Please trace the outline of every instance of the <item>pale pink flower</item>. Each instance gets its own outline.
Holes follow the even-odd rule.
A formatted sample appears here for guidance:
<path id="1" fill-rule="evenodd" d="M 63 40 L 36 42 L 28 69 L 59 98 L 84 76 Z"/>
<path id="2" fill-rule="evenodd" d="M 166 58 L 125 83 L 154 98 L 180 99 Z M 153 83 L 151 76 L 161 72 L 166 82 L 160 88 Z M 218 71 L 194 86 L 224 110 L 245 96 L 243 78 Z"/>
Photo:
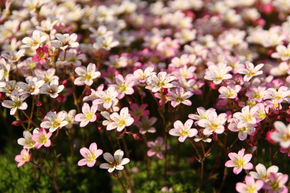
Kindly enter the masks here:
<path id="1" fill-rule="evenodd" d="M 236 98 L 238 93 L 241 89 L 241 86 L 239 85 L 231 85 L 229 86 L 224 87 L 226 86 L 224 86 L 220 87 L 218 91 L 219 91 L 220 95 L 219 97 L 222 98 L 228 98 L 232 99 Z"/>
<path id="2" fill-rule="evenodd" d="M 109 109 L 110 108 L 118 103 L 118 98 L 117 100 L 118 93 L 115 88 L 111 86 L 107 90 L 103 91 L 98 89 L 95 93 L 96 98 L 97 97 L 93 102 L 94 105 L 102 104 L 102 105 L 105 109 Z"/>
<path id="3" fill-rule="evenodd" d="M 255 116 L 258 109 L 258 107 L 254 107 L 250 108 L 249 106 L 244 106 L 246 107 L 243 107 L 241 112 L 237 112 L 233 114 L 233 117 L 239 121 L 237 125 L 237 127 L 241 128 L 245 125 L 249 124 L 253 125 L 257 123 L 256 117 Z"/>
<path id="4" fill-rule="evenodd" d="M 131 110 L 130 113 L 133 117 L 136 123 L 137 122 L 138 122 L 142 116 L 149 116 L 149 110 L 146 110 L 147 106 L 148 106 L 147 104 L 143 104 L 139 105 L 135 103 L 134 103 L 130 105 Z"/>
<path id="5" fill-rule="evenodd" d="M 198 123 L 199 126 L 204 128 L 203 133 L 205 135 L 210 135 L 214 133 L 220 134 L 224 132 L 224 125 L 227 120 L 227 115 L 224 113 L 222 113 L 218 115 L 214 112 L 210 114 L 209 115 L 207 119 L 205 119 L 199 120 Z"/>
<path id="6" fill-rule="evenodd" d="M 101 73 L 98 71 L 96 71 L 96 65 L 92 63 L 91 63 L 85 68 L 84 66 L 78 67 L 75 70 L 76 74 L 77 72 L 78 77 L 75 79 L 74 84 L 79 86 L 84 85 L 91 86 L 96 78 L 100 77 Z"/>
<path id="7" fill-rule="evenodd" d="M 123 130 L 124 128 L 129 126 L 133 124 L 134 120 L 129 113 L 129 111 L 127 107 L 125 107 L 121 109 L 120 113 L 114 112 L 114 113 L 110 115 L 110 119 L 113 121 L 107 125 L 107 130 L 112 130 L 116 128 L 119 132 Z"/>
<path id="8" fill-rule="evenodd" d="M 157 92 L 161 90 L 163 88 L 172 88 L 174 86 L 171 82 L 176 79 L 174 76 L 171 76 L 169 75 L 165 72 L 160 72 L 156 75 L 157 74 L 153 74 L 147 78 L 147 84 L 146 88 L 152 91 L 153 92 Z"/>
<path id="9" fill-rule="evenodd" d="M 50 138 L 52 134 L 52 132 L 48 132 L 48 134 L 45 129 L 40 129 L 39 131 L 34 133 L 32 137 L 32 138 L 36 143 L 34 147 L 37 149 L 41 148 L 42 146 L 49 147 L 51 145 L 51 141 Z"/>
<path id="10" fill-rule="evenodd" d="M 85 127 L 89 122 L 93 122 L 96 121 L 96 117 L 97 118 L 95 114 L 98 109 L 98 105 L 93 105 L 90 107 L 88 103 L 84 103 L 82 107 L 82 113 L 77 114 L 75 117 L 75 121 L 80 122 L 80 127 Z"/>
<path id="11" fill-rule="evenodd" d="M 135 84 L 133 80 L 133 76 L 131 76 L 127 75 L 125 78 L 121 75 L 120 74 L 115 77 L 116 84 L 110 85 L 112 86 L 117 90 L 119 94 L 118 97 L 120 99 L 124 98 L 125 95 L 131 95 L 135 92 L 134 91 L 133 87 Z"/>
<path id="12" fill-rule="evenodd" d="M 233 171 L 235 174 L 239 174 L 243 169 L 246 170 L 251 170 L 253 167 L 252 163 L 250 163 L 251 157 L 252 159 L 252 154 L 245 154 L 245 150 L 243 147 L 238 153 L 230 152 L 228 155 L 230 159 L 225 164 L 226 167 L 233 167 Z"/>
<path id="13" fill-rule="evenodd" d="M 29 150 L 25 149 L 22 149 L 21 153 L 19 154 L 21 155 L 16 155 L 15 157 L 15 161 L 18 162 L 17 168 L 18 166 L 18 168 L 20 167 L 27 162 L 29 162 L 31 157 L 31 153 L 30 155 Z"/>
<path id="14" fill-rule="evenodd" d="M 286 184 L 288 180 L 288 176 L 287 174 L 277 173 L 271 172 L 269 176 L 269 179 L 265 185 L 265 189 L 270 193 L 288 193 L 288 187 L 287 189 Z"/>
<path id="15" fill-rule="evenodd" d="M 103 152 L 103 150 L 101 149 L 97 149 L 97 144 L 95 143 L 91 143 L 89 147 L 89 149 L 85 147 L 82 147 L 80 150 L 81 155 L 84 157 L 84 158 L 78 161 L 78 166 L 83 166 L 87 165 L 89 167 L 93 167 L 95 165 L 96 161 L 96 160 Z"/>
<path id="16" fill-rule="evenodd" d="M 180 142 L 184 142 L 187 137 L 191 137 L 189 138 L 196 136 L 198 132 L 197 129 L 193 128 L 191 128 L 193 123 L 193 120 L 189 119 L 183 124 L 181 121 L 178 120 L 174 122 L 174 128 L 169 130 L 169 134 L 173 136 L 178 136 L 178 141 Z"/>
<path id="17" fill-rule="evenodd" d="M 232 78 L 232 75 L 228 73 L 228 72 L 232 70 L 232 68 L 224 63 L 220 63 L 216 65 L 215 64 L 211 64 L 206 71 L 204 78 L 204 79 L 208 80 L 213 81 L 214 84 L 219 84 L 224 80 L 226 80 Z"/>
<path id="18" fill-rule="evenodd" d="M 157 119 L 156 117 L 150 117 L 150 118 L 147 116 L 142 116 L 142 117 L 136 124 L 136 126 L 140 129 L 139 132 L 143 135 L 147 133 L 155 133 L 156 131 L 155 127 L 152 126 L 156 123 Z"/>
<path id="19" fill-rule="evenodd" d="M 248 135 L 252 135 L 254 134 L 256 130 L 254 125 L 249 124 L 245 124 L 240 127 L 238 127 L 239 120 L 234 118 L 233 119 L 232 118 L 228 127 L 229 130 L 234 132 L 238 132 L 238 136 L 239 140 L 243 141 L 246 140 L 246 139 Z"/>
<path id="20" fill-rule="evenodd" d="M 185 104 L 183 105 L 191 106 L 191 104 L 192 104 L 190 100 L 188 100 L 193 94 L 192 92 L 188 91 L 184 91 L 184 89 L 180 87 L 181 88 L 178 88 L 171 90 L 168 91 L 168 97 L 171 102 L 171 106 L 175 108 L 177 106 L 180 104 Z"/>
<path id="21" fill-rule="evenodd" d="M 253 177 L 248 175 L 245 178 L 245 183 L 238 182 L 236 185 L 236 190 L 240 193 L 258 193 L 258 191 L 262 188 L 264 183 L 262 182 L 264 181 L 260 180 L 255 181 Z"/>
<path id="22" fill-rule="evenodd" d="M 263 74 L 263 71 L 259 70 L 263 68 L 264 64 L 259 64 L 256 66 L 253 65 L 255 64 L 248 62 L 245 64 L 245 68 L 243 68 L 238 71 L 240 74 L 244 74 L 244 81 L 249 81 L 252 77 L 257 76 Z"/>

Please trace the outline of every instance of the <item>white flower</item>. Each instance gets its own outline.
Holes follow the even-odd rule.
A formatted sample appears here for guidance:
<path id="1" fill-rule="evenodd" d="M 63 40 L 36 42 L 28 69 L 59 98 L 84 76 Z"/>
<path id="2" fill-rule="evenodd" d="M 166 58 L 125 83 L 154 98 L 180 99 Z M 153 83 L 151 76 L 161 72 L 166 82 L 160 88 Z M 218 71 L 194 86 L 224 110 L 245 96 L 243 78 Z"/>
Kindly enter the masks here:
<path id="1" fill-rule="evenodd" d="M 284 61 L 286 61 L 290 59 L 290 45 L 289 43 L 287 47 L 283 45 L 280 45 L 276 47 L 276 52 L 274 52 L 271 56 L 274 58 L 278 58 Z"/>
<path id="2" fill-rule="evenodd" d="M 213 114 L 215 113 L 216 115 L 216 110 L 212 108 L 211 108 L 207 110 L 206 110 L 202 107 L 198 107 L 197 110 L 197 114 L 190 114 L 187 116 L 191 119 L 199 121 L 204 119 L 208 119 L 209 115 Z"/>
<path id="3" fill-rule="evenodd" d="M 110 115 L 110 119 L 113 121 L 107 125 L 107 130 L 112 130 L 116 128 L 117 128 L 117 131 L 121 132 L 124 128 L 129 126 L 133 124 L 134 120 L 129 113 L 129 111 L 127 107 L 123 107 L 118 115 L 117 111 Z"/>
<path id="4" fill-rule="evenodd" d="M 64 111 L 61 111 L 57 113 L 55 112 L 48 112 L 44 118 L 44 121 L 39 125 L 43 128 L 49 129 L 49 132 L 53 132 L 60 128 L 61 128 L 67 125 L 69 123 L 65 120 L 66 118 L 66 114 L 68 114 Z"/>
<path id="5" fill-rule="evenodd" d="M 30 76 L 26 77 L 26 82 L 28 83 L 20 82 L 17 83 L 20 88 L 26 93 L 33 95 L 38 95 L 40 91 L 40 87 L 44 84 L 44 81 L 42 80 L 38 80 L 38 78 L 36 77 L 35 77 Z"/>
<path id="6" fill-rule="evenodd" d="M 66 114 L 66 118 L 65 119 L 68 123 L 67 122 L 66 128 L 70 128 L 74 125 L 72 124 L 75 124 L 75 119 L 76 111 L 77 110 L 73 109 L 71 110 Z"/>
<path id="7" fill-rule="evenodd" d="M 4 58 L 0 58 L 0 80 L 3 80 L 8 81 L 9 79 L 9 73 L 11 68 L 9 64 L 8 64 Z"/>
<path id="8" fill-rule="evenodd" d="M 251 124 L 253 125 L 257 123 L 257 121 L 255 116 L 258 109 L 256 106 L 251 108 L 251 110 L 249 106 L 244 106 L 246 107 L 243 107 L 241 112 L 237 112 L 233 114 L 233 117 L 237 119 L 239 121 L 237 125 L 238 128 L 242 128 L 246 125 Z"/>
<path id="9" fill-rule="evenodd" d="M 280 146 L 285 149 L 289 148 L 290 146 L 290 125 L 289 123 L 287 127 L 283 122 L 279 121 L 277 121 L 274 123 L 274 127 L 277 129 L 272 133 L 271 134 L 271 139 L 276 142 L 280 143 Z"/>
<path id="10" fill-rule="evenodd" d="M 160 72 L 156 75 L 157 74 L 152 74 L 151 76 L 147 78 L 147 84 L 146 88 L 152 91 L 153 92 L 157 92 L 161 90 L 163 88 L 172 88 L 174 85 L 170 82 L 176 79 L 174 76 L 171 76 L 169 75 L 165 72 Z"/>
<path id="11" fill-rule="evenodd" d="M 71 48 L 75 48 L 79 46 L 79 43 L 77 41 L 77 34 L 73 33 L 74 34 L 62 34 L 58 33 L 54 36 L 58 39 L 56 40 L 51 41 L 51 45 L 56 48 L 60 48 L 60 49 L 64 50 L 70 47 Z"/>
<path id="12" fill-rule="evenodd" d="M 88 103 L 84 103 L 82 107 L 82 113 L 77 114 L 75 117 L 75 121 L 80 122 L 80 127 L 85 127 L 89 122 L 93 122 L 96 121 L 96 116 L 95 114 L 98 109 L 98 105 L 92 105 L 92 107 L 90 107 Z"/>
<path id="13" fill-rule="evenodd" d="M 244 77 L 244 81 L 249 81 L 252 77 L 257 76 L 263 74 L 263 73 L 264 72 L 259 70 L 265 65 L 263 64 L 259 64 L 256 66 L 253 65 L 253 63 L 248 62 L 245 64 L 245 68 L 243 68 L 238 71 L 240 74 L 244 74 L 245 75 Z"/>
<path id="14" fill-rule="evenodd" d="M 227 73 L 232 70 L 232 68 L 224 63 L 219 63 L 218 65 L 212 64 L 210 65 L 206 71 L 204 78 L 204 79 L 213 81 L 215 84 L 219 84 L 224 80 L 226 80 L 232 78 L 232 75 Z"/>
<path id="15" fill-rule="evenodd" d="M 29 149 L 33 148 L 36 143 L 32 138 L 32 134 L 28 131 L 23 131 L 23 134 L 24 138 L 19 138 L 17 141 L 18 144 L 22 146 L 24 147 L 22 148 Z"/>
<path id="16" fill-rule="evenodd" d="M 263 164 L 259 163 L 260 164 L 257 164 L 255 168 L 256 170 L 256 172 L 252 171 L 251 170 L 250 175 L 254 178 L 259 180 L 268 181 L 269 179 L 270 173 L 277 173 L 279 169 L 277 166 L 274 165 L 270 166 L 267 170 L 266 168 Z"/>
<path id="17" fill-rule="evenodd" d="M 203 119 L 198 121 L 198 126 L 206 128 L 203 130 L 203 134 L 206 135 L 212 135 L 210 134 L 215 133 L 220 134 L 224 132 L 224 125 L 227 120 L 227 115 L 224 113 L 222 113 L 218 115 L 215 112 L 211 114 L 210 113 L 207 119 Z"/>
<path id="18" fill-rule="evenodd" d="M 37 69 L 34 71 L 35 76 L 39 79 L 42 80 L 46 81 L 44 82 L 46 83 L 50 83 L 48 82 L 59 80 L 59 77 L 57 76 L 55 76 L 55 71 L 57 71 L 53 68 L 51 68 L 49 69 L 44 71 Z"/>
<path id="19" fill-rule="evenodd" d="M 193 123 L 193 120 L 189 119 L 183 124 L 182 122 L 178 120 L 174 122 L 174 128 L 169 130 L 169 134 L 173 136 L 177 136 L 179 137 L 178 140 L 180 142 L 184 142 L 187 137 L 191 137 L 189 138 L 196 136 L 198 132 L 197 129 L 193 128 L 191 128 Z"/>
<path id="20" fill-rule="evenodd" d="M 93 44 L 94 48 L 98 49 L 102 49 L 109 50 L 119 45 L 119 42 L 114 40 L 113 37 L 114 36 L 103 36 L 105 37 L 101 37 L 97 38 L 97 39 L 96 43 Z"/>
<path id="21" fill-rule="evenodd" d="M 224 86 L 220 87 L 218 91 L 219 91 L 220 95 L 219 97 L 222 98 L 228 98 L 232 99 L 237 97 L 238 92 L 241 90 L 241 86 L 239 85 L 231 85 L 226 87 Z"/>
<path id="22" fill-rule="evenodd" d="M 35 50 L 40 47 L 40 45 L 46 41 L 47 39 L 47 35 L 44 33 L 38 30 L 34 30 L 32 34 L 32 37 L 27 37 L 23 38 L 22 42 L 24 43 L 23 48 L 31 48 Z"/>
<path id="23" fill-rule="evenodd" d="M 8 60 L 8 62 L 14 63 L 19 61 L 22 56 L 23 58 L 25 50 L 23 49 L 18 50 L 20 51 L 11 51 L 8 53 L 3 53 L 2 56 Z"/>
<path id="24" fill-rule="evenodd" d="M 110 173 L 114 171 L 115 169 L 118 170 L 122 170 L 124 169 L 124 165 L 129 163 L 130 162 L 129 158 L 123 158 L 124 154 L 124 152 L 123 151 L 119 149 L 120 150 L 115 151 L 114 156 L 111 154 L 107 152 L 103 154 L 104 159 L 109 163 L 104 163 L 100 164 L 100 168 L 103 169 L 108 169 L 109 174 Z"/>
<path id="25" fill-rule="evenodd" d="M 88 64 L 87 68 L 83 67 L 77 67 L 75 70 L 79 77 L 75 79 L 74 84 L 79 86 L 84 85 L 91 86 L 93 83 L 94 79 L 100 77 L 101 73 L 98 71 L 96 71 L 96 67 L 95 64 L 91 63 L 89 64 Z"/>
<path id="26" fill-rule="evenodd" d="M 64 86 L 63 85 L 59 85 L 58 80 L 53 80 L 55 81 L 52 81 L 48 84 L 44 84 L 40 89 L 40 93 L 45 94 L 51 95 L 50 96 L 51 98 L 55 98 L 58 97 L 59 93 L 63 91 L 64 90 Z"/>
<path id="27" fill-rule="evenodd" d="M 11 100 L 5 100 L 2 102 L 2 106 L 10 109 L 10 115 L 14 115 L 18 109 L 22 110 L 26 110 L 28 106 L 26 102 L 24 102 L 25 100 L 29 95 L 25 94 L 22 94 L 22 95 L 16 91 L 13 91 L 11 95 L 9 96 Z"/>
<path id="28" fill-rule="evenodd" d="M 250 124 L 243 124 L 239 127 L 237 126 L 239 122 L 239 120 L 234 118 L 233 119 L 232 118 L 228 127 L 229 130 L 234 132 L 238 132 L 238 136 L 239 140 L 243 141 L 246 140 L 247 136 L 249 135 L 253 135 L 256 129 L 255 129 L 254 125 Z"/>
<path id="29" fill-rule="evenodd" d="M 265 98 L 268 99 L 275 101 L 277 103 L 282 103 L 283 101 L 287 101 L 287 97 L 288 99 L 290 96 L 290 90 L 289 88 L 285 86 L 281 86 L 277 91 L 275 88 L 271 88 L 267 89 Z"/>
<path id="30" fill-rule="evenodd" d="M 102 104 L 102 106 L 106 109 L 108 109 L 112 107 L 118 103 L 118 98 L 117 100 L 118 93 L 115 88 L 111 86 L 107 90 L 103 91 L 102 90 L 98 90 L 95 92 L 95 96 L 97 97 L 93 102 L 94 105 Z"/>

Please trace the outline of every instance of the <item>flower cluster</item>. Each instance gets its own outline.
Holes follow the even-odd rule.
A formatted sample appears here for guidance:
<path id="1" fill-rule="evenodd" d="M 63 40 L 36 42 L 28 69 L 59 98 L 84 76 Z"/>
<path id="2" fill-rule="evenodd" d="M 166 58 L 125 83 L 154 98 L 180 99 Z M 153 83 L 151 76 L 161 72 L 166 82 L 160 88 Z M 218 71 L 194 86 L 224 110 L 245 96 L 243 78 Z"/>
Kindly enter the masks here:
<path id="1" fill-rule="evenodd" d="M 276 164 L 275 156 L 286 157 L 290 156 L 290 15 L 290 0 L 221 0 L 215 1 L 187 0 L 154 1 L 116 0 L 100 1 L 76 0 L 67 1 L 47 0 L 25 0 L 0 3 L 0 88 L 1 120 L 12 120 L 12 126 L 22 127 L 23 136 L 16 141 L 22 146 L 21 154 L 15 157 L 19 167 L 28 162 L 39 163 L 38 159 L 53 148 L 58 150 L 63 142 L 71 144 L 71 154 L 77 156 L 76 151 L 80 151 L 83 158 L 75 165 L 93 167 L 102 154 L 107 163 L 99 164 L 100 169 L 106 169 L 115 177 L 120 178 L 120 172 L 130 160 L 153 160 L 164 161 L 165 179 L 168 173 L 168 160 L 174 156 L 186 158 L 183 151 L 175 152 L 189 144 L 193 146 L 194 158 L 200 165 L 202 187 L 204 180 L 204 162 L 213 155 L 217 160 L 225 160 L 227 154 L 230 160 L 215 167 L 213 173 L 219 171 L 221 167 L 233 167 L 234 174 L 240 174 L 244 170 L 252 170 L 255 163 L 262 160 Z M 269 192 L 286 192 L 288 175 L 279 173 L 276 165 L 266 169 L 264 165 L 258 164 L 255 171 L 251 171 L 245 178 L 245 182 L 236 184 L 236 191 L 252 193 L 263 189 Z M 125 188 L 132 189 L 131 173 L 126 170 L 123 176 L 129 182 Z M 85 147 L 90 140 L 98 142 Z M 208 180 L 214 179 L 208 171 Z M 116 149 L 113 155 L 108 153 Z M 238 154 L 233 152 L 239 148 Z"/>

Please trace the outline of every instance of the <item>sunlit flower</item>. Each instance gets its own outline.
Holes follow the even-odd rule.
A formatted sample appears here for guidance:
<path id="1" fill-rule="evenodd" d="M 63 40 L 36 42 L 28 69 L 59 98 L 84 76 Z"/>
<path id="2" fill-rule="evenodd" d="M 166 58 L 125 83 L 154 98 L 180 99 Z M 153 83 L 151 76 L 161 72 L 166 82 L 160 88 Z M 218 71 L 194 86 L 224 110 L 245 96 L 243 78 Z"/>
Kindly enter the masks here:
<path id="1" fill-rule="evenodd" d="M 17 141 L 18 144 L 22 146 L 24 147 L 22 148 L 29 149 L 30 149 L 34 147 L 35 143 L 35 142 L 32 138 L 32 134 L 28 131 L 23 131 L 23 138 L 19 138 Z"/>
<path id="2" fill-rule="evenodd" d="M 21 110 L 26 110 L 28 106 L 26 102 L 24 102 L 25 100 L 29 95 L 25 94 L 21 94 L 17 92 L 12 92 L 12 94 L 10 96 L 10 100 L 5 100 L 2 102 L 2 106 L 10 109 L 10 115 L 14 115 L 18 109 Z"/>
<path id="3" fill-rule="evenodd" d="M 193 120 L 189 119 L 183 124 L 182 122 L 178 120 L 174 122 L 174 128 L 169 130 L 169 134 L 173 136 L 178 136 L 178 141 L 180 142 L 184 142 L 187 137 L 191 137 L 189 138 L 196 136 L 198 132 L 197 133 L 197 129 L 193 128 L 191 128 L 193 123 Z"/>
<path id="4" fill-rule="evenodd" d="M 96 71 L 96 67 L 95 64 L 91 63 L 89 64 L 88 64 L 87 68 L 83 67 L 77 67 L 75 70 L 78 76 L 79 77 L 75 79 L 74 84 L 77 85 L 84 85 L 91 86 L 93 83 L 94 79 L 100 77 L 101 73 L 98 71 Z"/>
<path id="5" fill-rule="evenodd" d="M 249 81 L 252 77 L 260 75 L 264 72 L 260 70 L 263 68 L 264 64 L 259 64 L 256 66 L 253 65 L 255 64 L 248 62 L 245 64 L 245 68 L 243 68 L 238 71 L 240 74 L 244 74 L 245 75 L 244 77 L 244 81 Z"/>
<path id="6" fill-rule="evenodd" d="M 120 113 L 114 112 L 114 113 L 110 115 L 110 119 L 113 121 L 107 126 L 107 130 L 111 130 L 116 129 L 120 132 L 121 131 L 126 127 L 127 127 L 133 124 L 134 120 L 129 113 L 129 111 L 127 107 L 125 107 L 121 109 Z"/>
<path id="7" fill-rule="evenodd" d="M 119 149 L 120 150 L 115 151 L 114 155 L 111 154 L 107 152 L 103 154 L 104 159 L 109 163 L 102 163 L 100 166 L 101 169 L 107 169 L 109 173 L 111 173 L 115 170 L 122 170 L 124 169 L 124 165 L 128 164 L 130 161 L 130 159 L 128 158 L 123 158 L 124 154 L 124 152 L 123 151 Z"/>
<path id="8" fill-rule="evenodd" d="M 219 84 L 224 80 L 226 80 L 232 78 L 232 75 L 228 73 L 228 72 L 232 70 L 232 68 L 224 63 L 220 63 L 216 65 L 215 64 L 211 64 L 206 71 L 204 78 L 204 79 L 213 81 L 215 84 Z"/>
<path id="9" fill-rule="evenodd" d="M 88 103 L 84 103 L 82 107 L 82 113 L 77 114 L 75 117 L 75 121 L 80 122 L 80 127 L 85 127 L 89 122 L 93 122 L 96 121 L 96 114 L 95 114 L 98 109 L 98 105 L 93 105 L 90 107 Z"/>
<path id="10" fill-rule="evenodd" d="M 248 175 L 245 178 L 245 183 L 238 182 L 236 185 L 236 190 L 240 193 L 258 193 L 258 191 L 262 188 L 264 183 L 262 182 L 264 181 L 260 180 L 255 181 L 253 177 Z"/>
<path id="11" fill-rule="evenodd" d="M 39 125 L 43 128 L 49 129 L 50 132 L 53 132 L 67 125 L 68 122 L 65 120 L 66 116 L 66 112 L 62 111 L 61 111 L 57 113 L 55 112 L 48 112 L 44 118 L 44 121 Z"/>
<path id="12" fill-rule="evenodd" d="M 279 168 L 277 166 L 273 165 L 266 169 L 266 167 L 262 164 L 260 163 L 256 165 L 255 170 L 256 170 L 255 172 L 253 171 L 250 172 L 250 175 L 254 178 L 259 180 L 268 181 L 271 173 L 277 173 Z"/>

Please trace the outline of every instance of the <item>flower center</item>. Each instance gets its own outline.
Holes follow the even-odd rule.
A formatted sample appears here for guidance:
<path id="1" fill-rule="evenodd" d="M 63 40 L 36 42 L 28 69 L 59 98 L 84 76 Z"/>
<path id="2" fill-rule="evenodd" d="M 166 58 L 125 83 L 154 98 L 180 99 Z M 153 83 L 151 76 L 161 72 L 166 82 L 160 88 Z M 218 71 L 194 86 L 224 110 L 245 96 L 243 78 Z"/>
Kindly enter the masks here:
<path id="1" fill-rule="evenodd" d="M 38 142 L 41 144 L 45 144 L 46 143 L 48 138 L 43 134 L 40 136 L 39 135 Z"/>
<path id="2" fill-rule="evenodd" d="M 245 163 L 245 161 L 243 159 L 239 158 L 235 161 L 235 165 L 239 168 L 240 168 L 244 167 Z"/>
<path id="3" fill-rule="evenodd" d="M 180 136 L 188 136 L 189 135 L 189 131 L 184 129 L 183 128 L 180 132 Z"/>
<path id="4" fill-rule="evenodd" d="M 122 127 L 123 126 L 126 124 L 126 121 L 122 119 L 118 121 L 118 126 Z"/>
<path id="5" fill-rule="evenodd" d="M 93 112 L 89 112 L 91 113 L 87 113 L 85 116 L 87 120 L 91 120 L 93 118 L 94 114 Z"/>

